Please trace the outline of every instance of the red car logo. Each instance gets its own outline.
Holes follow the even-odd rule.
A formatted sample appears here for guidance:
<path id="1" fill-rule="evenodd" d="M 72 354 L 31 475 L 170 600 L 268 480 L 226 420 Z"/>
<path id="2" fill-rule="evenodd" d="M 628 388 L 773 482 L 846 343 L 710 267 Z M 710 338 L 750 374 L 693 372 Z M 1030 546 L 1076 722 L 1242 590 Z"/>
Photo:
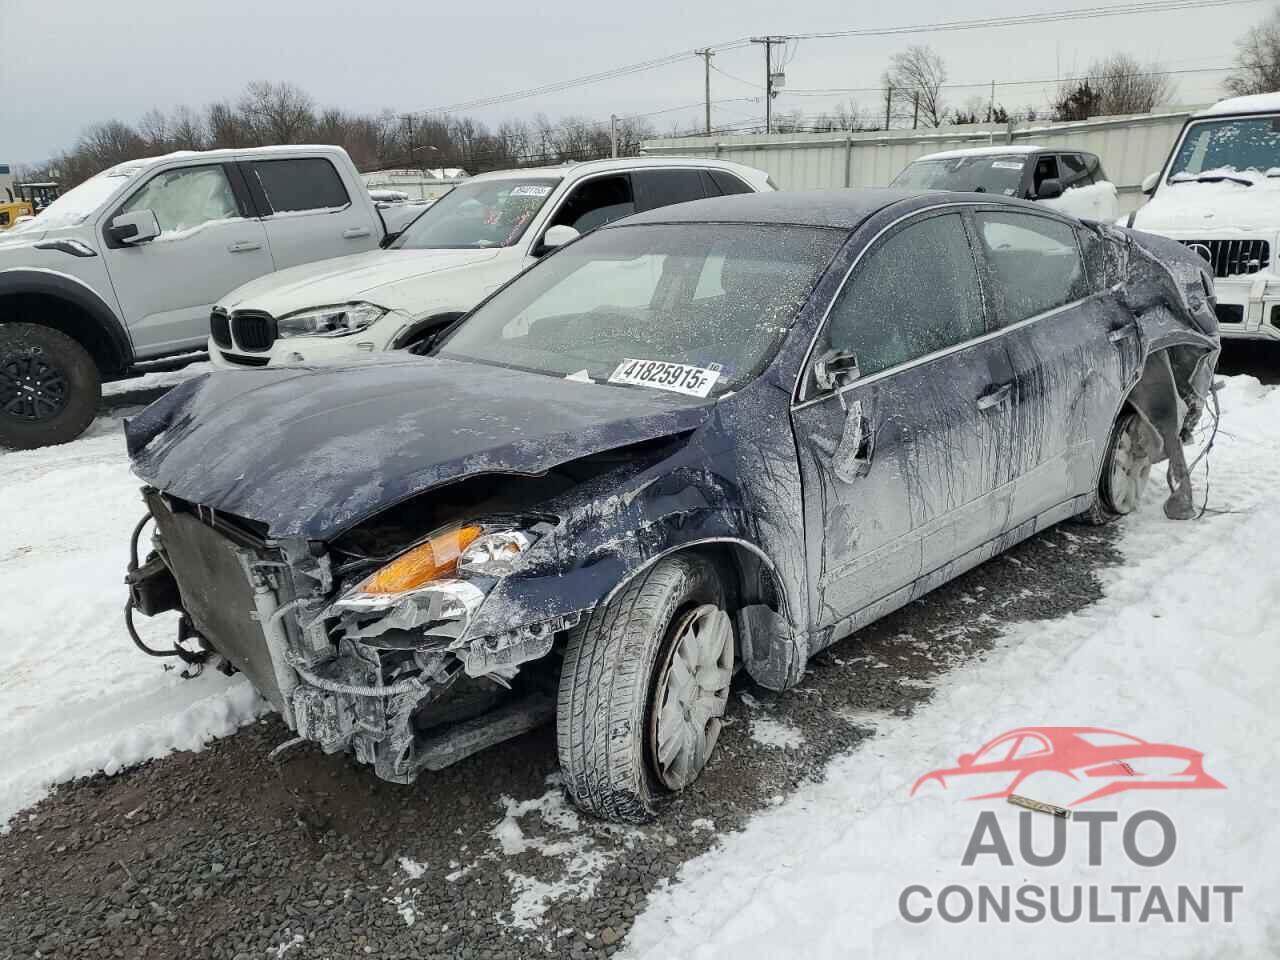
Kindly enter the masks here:
<path id="1" fill-rule="evenodd" d="M 1089 727 L 1035 727 L 1012 730 L 988 742 L 975 753 L 960 756 L 957 767 L 933 770 L 918 779 L 912 789 L 912 797 L 926 785 L 966 791 L 970 800 L 1004 798 L 1013 792 L 1071 807 L 1130 789 L 1223 789 L 1225 785 L 1203 771 L 1202 753 L 1176 745 L 1152 743 L 1115 731 Z"/>

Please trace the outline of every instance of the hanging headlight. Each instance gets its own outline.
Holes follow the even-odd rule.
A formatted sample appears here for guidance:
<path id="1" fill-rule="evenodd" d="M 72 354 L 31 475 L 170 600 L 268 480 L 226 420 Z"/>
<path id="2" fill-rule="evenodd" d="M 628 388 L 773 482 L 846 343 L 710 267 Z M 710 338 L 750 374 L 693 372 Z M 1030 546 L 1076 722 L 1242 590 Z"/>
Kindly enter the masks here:
<path id="1" fill-rule="evenodd" d="M 278 337 L 285 338 L 303 336 L 338 337 L 358 332 L 368 327 L 387 313 L 386 309 L 370 303 L 360 302 L 306 309 L 281 318 L 277 322 Z"/>

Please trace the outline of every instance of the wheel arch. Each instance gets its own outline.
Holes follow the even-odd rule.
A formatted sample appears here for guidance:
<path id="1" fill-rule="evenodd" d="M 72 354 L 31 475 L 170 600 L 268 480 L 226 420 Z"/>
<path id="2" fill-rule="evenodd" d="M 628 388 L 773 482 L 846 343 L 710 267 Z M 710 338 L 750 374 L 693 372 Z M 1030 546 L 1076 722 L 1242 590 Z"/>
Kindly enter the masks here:
<path id="1" fill-rule="evenodd" d="M 120 373 L 131 365 L 134 358 L 132 345 L 126 330 L 116 314 L 97 292 L 77 278 L 51 270 L 29 268 L 0 271 L 0 323 L 11 322 L 31 323 L 57 329 L 80 344 L 90 355 L 102 373 Z"/>
<path id="2" fill-rule="evenodd" d="M 461 309 L 453 310 L 446 309 L 434 313 L 429 316 L 415 320 L 396 335 L 391 344 L 389 349 L 399 349 L 411 344 L 416 337 L 425 331 L 437 327 L 447 326 L 465 315 L 467 311 Z"/>

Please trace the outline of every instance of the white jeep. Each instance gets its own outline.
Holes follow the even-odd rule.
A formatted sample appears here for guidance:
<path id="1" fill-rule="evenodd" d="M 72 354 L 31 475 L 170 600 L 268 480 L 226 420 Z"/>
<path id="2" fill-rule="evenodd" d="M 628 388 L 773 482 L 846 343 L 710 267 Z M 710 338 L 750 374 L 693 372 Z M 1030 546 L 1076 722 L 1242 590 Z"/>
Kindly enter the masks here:
<path id="1" fill-rule="evenodd" d="M 1277 269 L 1277 256 L 1280 252 L 1280 93 L 1226 99 L 1187 121 L 1162 170 L 1148 175 L 1142 187 L 1151 200 L 1123 222 L 1128 226 L 1175 239 L 1194 250 L 1211 265 L 1214 276 L 1221 337 L 1280 341 L 1280 273 Z"/>
<path id="2" fill-rule="evenodd" d="M 209 352 L 213 364 L 224 367 L 280 365 L 331 361 L 398 348 L 424 349 L 450 324 L 550 250 L 590 230 L 630 214 L 709 196 L 773 190 L 766 173 L 738 164 L 706 159 L 626 158 L 476 175 L 438 200 L 400 235 L 389 235 L 381 250 L 301 266 L 247 283 L 223 297 L 211 314 Z"/>

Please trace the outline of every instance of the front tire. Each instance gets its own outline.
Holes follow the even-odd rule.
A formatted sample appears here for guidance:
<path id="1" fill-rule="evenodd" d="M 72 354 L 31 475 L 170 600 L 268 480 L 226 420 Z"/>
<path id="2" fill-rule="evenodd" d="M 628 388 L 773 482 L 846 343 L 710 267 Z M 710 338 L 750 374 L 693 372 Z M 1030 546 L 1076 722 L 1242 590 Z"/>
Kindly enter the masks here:
<path id="1" fill-rule="evenodd" d="M 570 633 L 559 688 L 557 736 L 559 758 L 570 799 L 583 810 L 609 820 L 637 823 L 651 819 L 662 799 L 691 785 L 701 773 L 718 739 L 732 675 L 734 652 L 733 624 L 725 609 L 724 590 L 711 566 L 693 557 L 672 557 L 659 562 L 632 581 L 609 603 L 599 606 Z"/>
<path id="2" fill-rule="evenodd" d="M 1113 427 L 1108 443 L 1097 490 L 1090 508 L 1077 518 L 1082 522 L 1098 526 L 1107 524 L 1136 510 L 1153 466 L 1146 426 L 1136 412 L 1126 409 L 1121 413 Z"/>
<path id="3" fill-rule="evenodd" d="M 79 343 L 57 330 L 36 324 L 0 323 L 0 446 L 28 449 L 69 442 L 84 432 L 93 419 L 101 394 L 101 378 L 93 359 Z"/>

